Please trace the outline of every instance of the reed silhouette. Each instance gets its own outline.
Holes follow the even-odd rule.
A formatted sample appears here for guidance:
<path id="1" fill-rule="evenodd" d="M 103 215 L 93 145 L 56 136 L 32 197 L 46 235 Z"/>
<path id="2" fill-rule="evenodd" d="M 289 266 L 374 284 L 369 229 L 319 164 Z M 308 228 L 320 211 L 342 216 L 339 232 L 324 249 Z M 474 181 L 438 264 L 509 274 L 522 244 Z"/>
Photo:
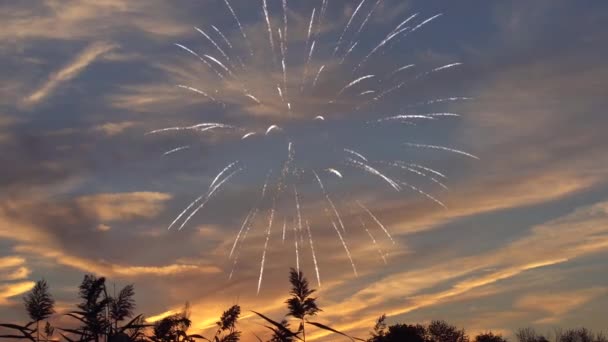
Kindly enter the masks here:
<path id="1" fill-rule="evenodd" d="M 23 297 L 25 309 L 31 321 L 23 325 L 12 323 L 1 323 L 0 328 L 11 333 L 0 334 L 0 339 L 25 340 L 36 342 L 191 342 L 199 341 L 218 342 L 239 342 L 243 333 L 236 328 L 241 312 L 240 306 L 234 304 L 224 312 L 216 323 L 217 329 L 212 337 L 189 332 L 193 322 L 190 318 L 190 306 L 187 302 L 181 311 L 154 322 L 147 322 L 143 314 L 135 314 L 136 305 L 134 284 L 127 285 L 117 292 L 114 287 L 110 296 L 106 283 L 106 278 L 86 274 L 79 287 L 78 295 L 80 300 L 76 305 L 76 309 L 65 313 L 55 313 L 55 301 L 45 280 L 41 280 Z M 303 273 L 291 268 L 289 274 L 291 287 L 286 302 L 286 314 L 279 320 L 274 320 L 259 312 L 252 311 L 266 323 L 271 335 L 265 340 L 254 334 L 258 341 L 279 342 L 306 342 L 308 329 L 312 328 L 324 330 L 343 340 L 373 342 L 508 342 L 506 338 L 490 331 L 479 334 L 471 339 L 464 330 L 443 321 L 436 320 L 426 325 L 396 323 L 388 326 L 385 315 L 380 316 L 366 339 L 351 336 L 327 325 L 310 320 L 323 312 L 313 295 L 317 291 L 311 288 Z M 523 328 L 514 332 L 514 341 L 521 342 L 608 342 L 604 335 L 584 328 L 562 330 L 556 328 L 552 333 L 543 335 L 532 328 Z M 74 327 L 53 327 L 48 320 L 54 315 L 60 315 L 73 319 Z"/>

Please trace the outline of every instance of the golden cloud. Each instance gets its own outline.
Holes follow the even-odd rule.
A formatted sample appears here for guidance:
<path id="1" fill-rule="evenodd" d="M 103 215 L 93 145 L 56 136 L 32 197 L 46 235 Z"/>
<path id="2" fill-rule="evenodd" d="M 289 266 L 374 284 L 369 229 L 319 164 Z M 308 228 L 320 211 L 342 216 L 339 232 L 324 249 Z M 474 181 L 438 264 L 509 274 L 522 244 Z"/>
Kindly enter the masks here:
<path id="1" fill-rule="evenodd" d="M 170 194 L 151 192 L 135 192 L 133 193 L 121 193 L 99 194 L 77 198 L 76 203 L 84 210 L 101 221 L 120 221 L 129 220 L 137 218 L 151 218 L 157 216 L 163 208 L 163 203 L 172 198 Z"/>
<path id="2" fill-rule="evenodd" d="M 16 296 L 21 295 L 31 290 L 34 286 L 36 282 L 28 281 L 13 283 L 0 285 L 0 306 L 6 305 L 10 304 L 10 298 Z"/>

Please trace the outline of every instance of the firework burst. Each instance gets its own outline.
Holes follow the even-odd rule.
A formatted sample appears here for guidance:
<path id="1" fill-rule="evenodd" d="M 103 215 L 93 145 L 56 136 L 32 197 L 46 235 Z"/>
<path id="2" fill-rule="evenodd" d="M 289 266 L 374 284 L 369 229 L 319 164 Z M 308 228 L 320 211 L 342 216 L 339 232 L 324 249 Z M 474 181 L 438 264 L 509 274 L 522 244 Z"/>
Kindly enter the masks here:
<path id="1" fill-rule="evenodd" d="M 244 107 L 256 120 L 247 126 L 231 122 L 198 122 L 187 125 L 155 129 L 147 134 L 221 134 L 224 140 L 248 150 L 243 157 L 223 165 L 206 190 L 186 206 L 168 227 L 182 230 L 215 197 L 229 184 L 242 176 L 262 173 L 260 193 L 243 220 L 229 253 L 232 264 L 231 278 L 237 266 L 240 253 L 251 230 L 263 223 L 263 240 L 257 289 L 261 287 L 272 234 L 280 236 L 283 244 L 292 236 L 296 267 L 300 270 L 306 239 L 309 246 L 317 280 L 321 286 L 319 260 L 315 248 L 313 228 L 333 230 L 356 276 L 357 269 L 346 238 L 357 230 L 348 228 L 340 212 L 343 206 L 355 207 L 358 231 L 367 235 L 383 261 L 387 263 L 387 255 L 380 245 L 380 238 L 395 244 L 389 228 L 361 201 L 350 196 L 334 196 L 325 184 L 343 182 L 358 175 L 368 176 L 379 181 L 378 191 L 412 192 L 440 206 L 446 206 L 427 191 L 405 179 L 405 174 L 425 180 L 429 184 L 446 189 L 444 172 L 401 157 L 390 160 L 375 158 L 362 143 L 355 147 L 356 138 L 344 133 L 346 127 L 354 127 L 377 140 L 383 139 L 382 130 L 388 126 L 413 126 L 461 116 L 450 112 L 417 112 L 417 108 L 449 102 L 471 100 L 465 97 L 427 98 L 420 102 L 404 103 L 398 99 L 400 90 L 461 65 L 458 61 L 437 65 L 425 70 L 417 70 L 416 64 L 392 63 L 389 51 L 440 18 L 442 14 L 407 14 L 371 44 L 359 37 L 374 27 L 372 17 L 378 14 L 383 0 L 370 1 L 362 0 L 338 29 L 329 24 L 328 0 L 319 1 L 311 10 L 292 18 L 289 0 L 273 3 L 267 0 L 255 1 L 259 15 L 258 21 L 250 24 L 242 21 L 230 0 L 223 0 L 225 16 L 237 30 L 225 31 L 217 24 L 192 28 L 201 36 L 200 46 L 174 45 L 198 61 L 215 80 L 208 84 L 209 89 L 200 89 L 188 84 L 176 85 L 183 91 L 208 99 L 207 103 L 226 113 L 225 118 L 232 117 Z M 477 159 L 475 155 L 453 147 L 410 141 L 401 141 L 398 148 L 450 154 Z M 324 222 L 316 222 L 302 203 L 304 192 L 308 197 L 315 196 L 324 204 Z M 171 147 L 162 155 L 168 158 L 192 151 L 191 144 Z M 398 104 L 398 110 L 390 115 L 379 115 L 390 105 Z"/>

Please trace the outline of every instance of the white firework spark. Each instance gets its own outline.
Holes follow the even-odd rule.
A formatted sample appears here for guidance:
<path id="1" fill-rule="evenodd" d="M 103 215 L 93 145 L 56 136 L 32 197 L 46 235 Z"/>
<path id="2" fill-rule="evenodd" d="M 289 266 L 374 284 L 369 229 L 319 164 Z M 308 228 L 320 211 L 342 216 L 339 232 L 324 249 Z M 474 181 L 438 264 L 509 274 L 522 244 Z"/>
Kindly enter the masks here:
<path id="1" fill-rule="evenodd" d="M 412 104 L 396 103 L 395 115 L 378 116 L 378 109 L 370 108 L 371 114 L 359 110 L 370 104 L 390 105 L 386 98 L 406 86 L 429 79 L 431 75 L 457 67 L 463 63 L 449 63 L 409 74 L 416 64 L 405 64 L 396 58 L 388 62 L 384 59 L 400 40 L 430 24 L 443 14 L 436 14 L 416 24 L 419 12 L 392 23 L 379 40 L 370 42 L 362 33 L 381 21 L 372 18 L 383 0 L 360 0 L 345 25 L 335 32 L 323 22 L 329 22 L 328 0 L 296 17 L 301 24 L 289 26 L 290 9 L 287 0 L 281 0 L 278 13 L 269 8 L 268 0 L 261 0 L 262 16 L 255 25 L 244 26 L 229 0 L 223 0 L 236 26 L 231 30 L 212 25 L 194 27 L 208 52 L 176 43 L 178 48 L 203 63 L 202 67 L 213 79 L 202 90 L 185 82 L 176 86 L 194 95 L 210 99 L 196 102 L 222 111 L 219 116 L 232 118 L 230 122 L 218 122 L 218 110 L 209 110 L 209 122 L 179 124 L 150 131 L 146 135 L 185 135 L 191 137 L 202 132 L 215 138 L 222 132 L 221 139 L 204 139 L 218 145 L 226 139 L 234 146 L 243 147 L 244 155 L 224 167 L 211 181 L 207 189 L 186 206 L 168 227 L 183 229 L 231 180 L 254 174 L 250 169 L 267 174 L 259 197 L 246 215 L 227 254 L 233 263 L 229 278 L 233 276 L 246 239 L 252 229 L 266 229 L 257 236 L 264 236 L 257 289 L 260 293 L 268 263 L 272 232 L 282 216 L 281 240 L 284 244 L 290 227 L 293 231 L 296 270 L 301 270 L 304 247 L 308 242 L 318 284 L 321 287 L 319 260 L 323 257 L 311 230 L 320 224 L 306 219 L 312 217 L 306 199 L 315 195 L 327 217 L 328 222 L 335 231 L 355 274 L 357 269 L 346 240 L 346 226 L 352 224 L 352 219 L 340 214 L 348 197 L 329 190 L 315 170 L 342 187 L 350 178 L 351 167 L 366 177 L 375 177 L 397 192 L 412 191 L 417 196 L 446 207 L 440 200 L 409 179 L 446 189 L 444 173 L 417 161 L 389 158 L 387 162 L 378 159 L 373 146 L 366 147 L 358 141 L 381 141 L 376 136 L 340 143 L 342 136 L 335 128 L 351 129 L 343 120 L 356 120 L 358 127 L 370 132 L 394 126 L 402 130 L 402 124 L 414 126 L 423 120 L 430 124 L 441 119 L 461 117 L 447 109 L 430 109 L 419 112 L 414 107 L 440 105 L 473 99 L 465 96 L 434 98 L 426 97 Z M 390 148 L 407 147 L 422 150 L 442 151 L 476 159 L 480 158 L 466 151 L 439 145 L 406 142 L 399 145 L 392 144 Z M 396 244 L 388 229 L 373 212 L 357 200 L 358 208 L 376 224 L 391 242 Z M 385 264 L 387 255 L 380 247 L 382 241 L 376 238 L 360 215 L 356 214 L 363 228 Z M 179 152 L 193 154 L 192 144 L 188 143 L 162 153 L 166 156 Z M 242 113 L 252 115 L 242 127 L 231 121 Z M 354 141 L 364 150 L 365 154 L 346 146 Z M 311 190 L 296 188 L 312 182 L 320 186 Z M 304 158 L 314 159 L 322 154 L 331 158 L 322 158 L 322 165 Z M 208 149 L 215 153 L 223 153 L 228 149 Z M 285 117 L 276 118 L 276 112 L 282 112 Z M 323 60 L 320 56 L 331 56 L 331 60 Z M 310 131 L 299 132 L 300 126 Z M 302 32 L 292 32 L 297 26 Z"/>

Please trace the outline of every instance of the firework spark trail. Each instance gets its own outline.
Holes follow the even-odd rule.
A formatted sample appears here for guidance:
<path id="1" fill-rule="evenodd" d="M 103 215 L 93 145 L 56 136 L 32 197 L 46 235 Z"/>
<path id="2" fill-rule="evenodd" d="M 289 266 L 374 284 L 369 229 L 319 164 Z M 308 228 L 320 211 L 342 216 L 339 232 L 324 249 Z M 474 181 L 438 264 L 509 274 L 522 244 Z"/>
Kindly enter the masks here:
<path id="1" fill-rule="evenodd" d="M 277 85 L 277 90 L 279 97 L 283 103 L 284 101 L 285 103 L 285 99 L 284 99 L 282 91 L 280 85 Z"/>
<path id="2" fill-rule="evenodd" d="M 467 97 L 451 97 L 447 98 L 443 98 L 435 99 L 423 102 L 421 102 L 406 106 L 409 108 L 419 106 L 430 105 L 438 103 L 451 102 L 456 101 L 460 101 L 473 100 L 473 98 Z"/>
<path id="3" fill-rule="evenodd" d="M 416 31 L 425 25 L 439 17 L 443 15 L 443 13 L 440 13 L 427 19 L 413 28 L 410 33 L 412 33 Z"/>
<path id="4" fill-rule="evenodd" d="M 314 170 L 312 171 L 315 176 L 324 196 L 332 209 L 336 217 L 343 232 L 346 232 L 345 227 L 345 226 L 341 217 L 336 207 L 331 199 L 331 198 L 325 188 L 325 187 L 317 173 Z"/>
<path id="5" fill-rule="evenodd" d="M 401 187 L 393 180 L 378 170 L 367 164 L 353 159 L 348 157 L 347 161 L 349 161 L 352 165 L 361 169 L 371 174 L 379 177 L 386 181 L 392 187 L 397 191 L 401 191 Z"/>
<path id="6" fill-rule="evenodd" d="M 344 30 L 338 40 L 335 48 L 333 52 L 333 56 L 335 56 L 339 49 L 343 40 L 344 36 L 350 27 L 352 23 L 353 20 L 365 2 L 367 0 L 362 0 L 351 16 L 344 29 Z"/>
<path id="7" fill-rule="evenodd" d="M 181 231 L 185 225 L 189 222 L 192 217 L 206 205 L 211 198 L 221 186 L 225 184 L 228 180 L 234 176 L 234 175 L 243 170 L 242 168 L 234 171 L 226 177 L 213 188 L 207 195 L 203 203 L 201 204 L 193 211 L 191 213 L 183 222 L 179 229 L 177 229 Z"/>
<path id="8" fill-rule="evenodd" d="M 212 182 L 209 187 L 209 190 L 211 190 L 219 179 L 229 170 L 234 166 L 239 163 L 239 160 L 237 160 L 227 165 L 223 170 L 219 172 Z"/>
<path id="9" fill-rule="evenodd" d="M 343 56 L 340 62 L 339 63 L 340 65 L 343 64 L 346 59 L 349 55 L 355 48 L 358 44 L 358 42 L 354 42 L 349 49 Z"/>
<path id="10" fill-rule="evenodd" d="M 376 76 L 374 75 L 365 75 L 354 80 L 340 90 L 337 96 L 339 96 L 345 92 L 345 91 L 363 81 L 367 79 L 373 78 Z"/>
<path id="11" fill-rule="evenodd" d="M 246 134 L 242 136 L 241 140 L 244 140 L 248 138 L 257 134 L 256 132 L 250 132 L 246 133 Z"/>
<path id="12" fill-rule="evenodd" d="M 223 33 L 222 31 L 215 26 L 214 25 L 210 25 L 222 39 L 225 43 L 231 50 L 233 49 L 233 45 L 232 44 L 229 40 Z M 236 55 L 235 57 L 239 63 L 243 71 L 244 69 L 245 71 L 246 67 L 243 61 L 239 55 Z"/>
<path id="13" fill-rule="evenodd" d="M 447 190 L 449 190 L 447 186 L 440 181 L 433 177 L 428 175 L 425 173 L 410 167 L 406 164 L 402 164 L 398 162 L 394 162 L 392 163 L 388 163 L 388 165 L 402 169 L 415 174 L 426 178 Z"/>
<path id="14" fill-rule="evenodd" d="M 237 78 L 231 70 L 227 67 L 220 61 L 214 57 L 206 54 L 202 55 L 219 66 L 224 70 L 231 76 L 236 79 Z"/>
<path id="15" fill-rule="evenodd" d="M 298 231 L 301 235 L 302 229 L 302 220 L 301 209 L 300 204 L 299 197 L 296 186 L 294 184 L 294 192 L 296 207 L 297 213 L 298 227 Z"/>
<path id="16" fill-rule="evenodd" d="M 434 120 L 435 119 L 431 116 L 427 115 L 411 114 L 413 115 L 405 114 L 404 115 L 400 115 L 394 116 L 378 119 L 374 121 L 367 123 L 392 121 L 399 120 L 422 119 Z"/>
<path id="17" fill-rule="evenodd" d="M 458 63 L 453 63 L 449 64 L 439 67 L 436 68 L 426 73 L 428 74 L 436 72 L 447 69 L 462 65 L 462 63 L 460 63 L 456 62 Z"/>
<path id="18" fill-rule="evenodd" d="M 313 88 L 315 87 L 318 81 L 321 74 L 325 67 L 325 65 L 322 65 L 319 69 L 313 82 L 312 87 Z"/>
<path id="19" fill-rule="evenodd" d="M 429 75 L 433 73 L 445 70 L 450 69 L 457 66 L 462 65 L 462 63 L 453 63 L 445 65 L 433 69 L 430 71 L 423 73 L 420 74 L 413 79 L 416 80 Z M 410 83 L 408 81 L 404 81 L 393 87 L 383 92 L 376 97 L 375 96 L 374 101 L 376 101 L 397 90 Z"/>
<path id="20" fill-rule="evenodd" d="M 200 196 L 192 202 L 190 203 L 188 207 L 181 212 L 168 227 L 169 230 L 178 222 L 180 218 L 184 215 L 192 208 L 207 196 L 208 197 L 211 191 L 212 186 L 213 186 L 219 177 L 238 162 L 239 161 L 235 161 L 235 162 L 230 164 L 218 174 L 215 180 L 213 181 L 208 190 L 207 193 Z"/>
<path id="21" fill-rule="evenodd" d="M 388 230 L 376 216 L 365 206 L 359 201 L 357 200 L 356 202 L 374 221 L 384 232 L 395 245 L 395 241 L 391 235 Z"/>
<path id="22" fill-rule="evenodd" d="M 375 11 L 378 6 L 383 0 L 377 0 L 377 1 L 372 8 L 360 26 L 355 35 L 355 38 L 353 38 L 353 40 L 356 38 L 358 34 L 360 34 L 367 23 L 370 19 L 372 15 Z"/>
<path id="23" fill-rule="evenodd" d="M 187 146 L 181 146 L 173 149 L 164 153 L 163 156 L 166 156 L 183 150 L 191 148 L 190 147 L 190 145 L 185 145 Z"/>
<path id="24" fill-rule="evenodd" d="M 319 23 L 317 31 L 317 35 L 320 32 L 323 19 L 324 19 L 327 8 L 327 4 L 328 4 L 327 0 L 323 0 L 319 17 Z"/>
<path id="25" fill-rule="evenodd" d="M 288 20 L 287 13 L 288 9 L 287 0 L 282 0 L 283 17 L 284 31 L 283 29 L 284 35 L 284 37 L 283 38 L 285 42 L 285 46 L 287 46 L 287 40 L 288 24 Z"/>
<path id="26" fill-rule="evenodd" d="M 402 71 L 406 70 L 415 66 L 415 64 L 410 64 L 401 67 L 392 72 L 387 78 L 388 80 L 396 74 Z"/>
<path id="27" fill-rule="evenodd" d="M 285 242 L 286 230 L 286 219 L 285 217 L 283 221 L 282 236 L 282 240 L 283 244 Z"/>
<path id="28" fill-rule="evenodd" d="M 355 42 L 371 17 L 382 0 L 377 0 L 362 23 L 359 28 L 353 36 L 349 44 L 351 47 L 344 55 L 341 62 L 339 63 L 341 64 L 347 56 L 347 55 L 351 53 L 354 48 L 356 47 L 358 42 Z"/>
<path id="29" fill-rule="evenodd" d="M 252 209 L 252 213 L 240 243 L 238 246 L 237 253 L 234 261 L 232 270 L 229 277 L 229 281 L 231 279 L 237 264 L 239 255 L 240 255 L 240 250 L 247 237 L 249 232 L 256 217 L 259 211 L 259 204 L 263 201 L 265 197 L 270 175 L 272 171 L 271 169 L 267 175 L 266 180 L 262 188 L 260 197 L 255 205 Z M 238 242 L 238 237 L 237 240 Z"/>
<path id="30" fill-rule="evenodd" d="M 254 210 L 253 207 L 249 212 L 245 218 L 239 231 L 235 239 L 231 250 L 229 255 L 229 259 L 231 259 L 241 235 L 247 225 L 248 224 Z"/>
<path id="31" fill-rule="evenodd" d="M 309 45 L 312 32 L 312 29 L 315 17 L 316 9 L 317 8 L 313 8 L 313 10 L 310 19 L 308 30 L 306 43 L 306 47 L 310 46 Z"/>
<path id="32" fill-rule="evenodd" d="M 205 92 L 193 87 L 188 86 L 179 84 L 181 85 L 177 85 L 178 88 L 185 89 L 196 93 L 204 96 L 210 99 L 215 102 L 217 102 L 217 100 L 216 99 Z"/>
<path id="33" fill-rule="evenodd" d="M 301 87 L 300 91 L 303 92 L 305 83 L 308 77 L 308 71 L 311 60 L 313 55 L 316 42 L 317 41 L 313 41 L 313 42 L 311 45 L 310 50 L 305 67 L 302 79 Z"/>
<path id="34" fill-rule="evenodd" d="M 419 13 L 415 13 L 406 19 L 393 29 L 394 30 L 389 33 L 394 33 L 398 31 L 410 21 L 419 15 Z"/>
<path id="35" fill-rule="evenodd" d="M 181 44 L 175 44 L 175 45 L 195 56 L 211 69 L 219 78 L 223 80 L 225 79 L 224 75 L 223 75 L 206 60 L 199 55 L 198 54 L 187 47 Z"/>
<path id="36" fill-rule="evenodd" d="M 268 11 L 267 4 L 266 0 L 262 0 L 263 10 L 267 26 L 269 38 L 270 45 L 273 57 L 273 58 L 276 62 L 275 47 L 273 35 L 273 32 L 270 20 L 269 12 Z"/>
<path id="37" fill-rule="evenodd" d="M 442 16 L 444 14 L 440 13 L 436 15 L 429 18 L 425 20 L 421 23 L 416 26 L 411 30 L 403 35 L 403 36 L 398 38 L 395 42 L 396 43 L 397 43 L 402 39 L 408 36 L 421 28 L 432 21 Z"/>
<path id="38" fill-rule="evenodd" d="M 479 160 L 480 158 L 467 152 L 455 149 L 449 147 L 434 145 L 421 144 L 413 143 L 403 143 L 407 146 L 419 148 L 433 149 L 437 150 L 441 150 L 450 152 L 463 155 L 474 159 L 478 159 Z"/>
<path id="39" fill-rule="evenodd" d="M 228 0 L 224 0 L 224 1 L 232 15 L 235 20 L 244 39 L 247 43 L 250 53 L 251 56 L 253 56 L 253 52 L 251 46 L 251 45 L 243 28 L 240 21 L 237 16 L 235 12 L 230 4 Z"/>
<path id="40" fill-rule="evenodd" d="M 378 252 L 384 263 L 385 264 L 387 264 L 387 261 L 385 256 L 382 250 L 377 242 L 375 238 L 369 230 L 366 225 L 364 221 L 360 216 L 359 219 L 359 220 L 362 226 L 369 236 L 373 244 L 376 248 Z"/>
<path id="41" fill-rule="evenodd" d="M 359 69 L 377 52 L 388 43 L 400 34 L 404 32 L 409 29 L 409 27 L 405 27 L 395 32 L 391 33 L 374 48 L 368 55 L 363 58 L 361 62 L 357 65 L 353 71 L 355 72 Z"/>
<path id="42" fill-rule="evenodd" d="M 211 26 L 218 34 L 223 40 L 230 49 L 234 48 L 233 47 L 231 43 L 227 38 L 216 26 L 212 25 Z"/>
<path id="43" fill-rule="evenodd" d="M 418 119 L 435 120 L 439 117 L 460 117 L 461 115 L 454 113 L 429 113 L 425 114 L 405 114 L 388 117 L 379 119 L 374 122 L 398 121 L 400 120 L 405 121 L 412 119 Z"/>
<path id="44" fill-rule="evenodd" d="M 195 31 L 196 30 L 200 33 L 215 46 L 215 47 L 226 60 L 228 63 L 232 63 L 231 59 L 230 58 L 222 48 L 203 30 L 197 27 L 195 27 Z"/>
<path id="45" fill-rule="evenodd" d="M 311 251 L 314 265 L 318 284 L 319 288 L 321 285 L 320 274 L 315 251 L 314 246 L 313 239 L 310 226 L 308 221 L 305 222 L 308 234 Z"/>
<path id="46" fill-rule="evenodd" d="M 343 175 L 337 170 L 332 168 L 328 168 L 327 170 L 326 168 L 326 171 L 335 175 L 339 178 L 343 178 Z"/>
<path id="47" fill-rule="evenodd" d="M 334 229 L 338 235 L 341 242 L 353 269 L 355 276 L 359 276 L 358 275 L 355 264 L 353 260 L 350 252 L 346 242 L 345 241 L 340 231 L 333 220 L 332 219 L 331 223 Z"/>
<path id="48" fill-rule="evenodd" d="M 270 213 L 270 215 L 269 222 L 267 230 L 266 239 L 264 246 L 261 263 L 261 265 L 258 283 L 257 293 L 258 295 L 260 291 L 263 278 L 266 255 L 268 244 L 271 234 L 271 230 L 273 222 L 275 210 L 275 205 L 274 202 Z"/>
<path id="49" fill-rule="evenodd" d="M 231 272 L 229 276 L 229 280 L 231 280 L 234 272 L 236 268 L 240 254 L 240 249 L 242 245 L 245 241 L 252 225 L 252 223 L 257 215 L 259 209 L 255 208 L 244 233 L 240 244 L 234 259 L 233 266 Z"/>
<path id="50" fill-rule="evenodd" d="M 251 99 L 258 104 L 261 104 L 261 101 L 253 95 L 248 93 L 246 93 L 245 96 Z"/>
<path id="51" fill-rule="evenodd" d="M 294 236 L 294 240 L 296 259 L 296 268 L 298 272 L 300 271 L 299 254 L 299 252 L 298 239 L 296 226 L 295 221 L 295 219 L 292 225 Z"/>
<path id="52" fill-rule="evenodd" d="M 368 160 L 367 158 L 360 153 L 351 149 L 344 149 L 344 151 L 361 159 L 367 162 Z"/>
<path id="53" fill-rule="evenodd" d="M 446 205 L 434 197 L 422 190 L 405 182 L 401 181 L 400 180 L 400 184 L 409 188 L 428 198 L 429 199 L 438 204 L 444 208 L 447 209 Z"/>
<path id="54" fill-rule="evenodd" d="M 377 92 L 373 90 L 372 90 L 366 90 L 368 91 L 364 91 L 359 94 L 359 96 L 365 96 L 363 95 L 373 94 Z"/>
<path id="55" fill-rule="evenodd" d="M 288 77 L 286 63 L 285 58 L 282 58 L 281 65 L 282 63 L 283 79 L 283 86 L 285 90 L 285 93 L 287 93 L 287 83 Z"/>
<path id="56" fill-rule="evenodd" d="M 170 131 L 198 130 L 199 132 L 203 132 L 218 128 L 232 129 L 236 128 L 234 126 L 217 123 L 202 123 L 204 124 L 199 124 L 191 126 L 186 126 L 170 127 L 159 129 L 145 133 L 145 135 L 148 135 L 162 133 Z"/>
<path id="57" fill-rule="evenodd" d="M 271 127 L 270 125 L 266 131 L 265 135 L 269 135 L 272 131 L 277 130 L 281 130 L 281 128 L 279 126 L 275 125 L 271 125 Z"/>
<path id="58" fill-rule="evenodd" d="M 434 174 L 445 179 L 447 176 L 440 172 L 431 168 L 422 165 L 416 164 L 411 163 L 407 165 L 424 170 Z"/>

